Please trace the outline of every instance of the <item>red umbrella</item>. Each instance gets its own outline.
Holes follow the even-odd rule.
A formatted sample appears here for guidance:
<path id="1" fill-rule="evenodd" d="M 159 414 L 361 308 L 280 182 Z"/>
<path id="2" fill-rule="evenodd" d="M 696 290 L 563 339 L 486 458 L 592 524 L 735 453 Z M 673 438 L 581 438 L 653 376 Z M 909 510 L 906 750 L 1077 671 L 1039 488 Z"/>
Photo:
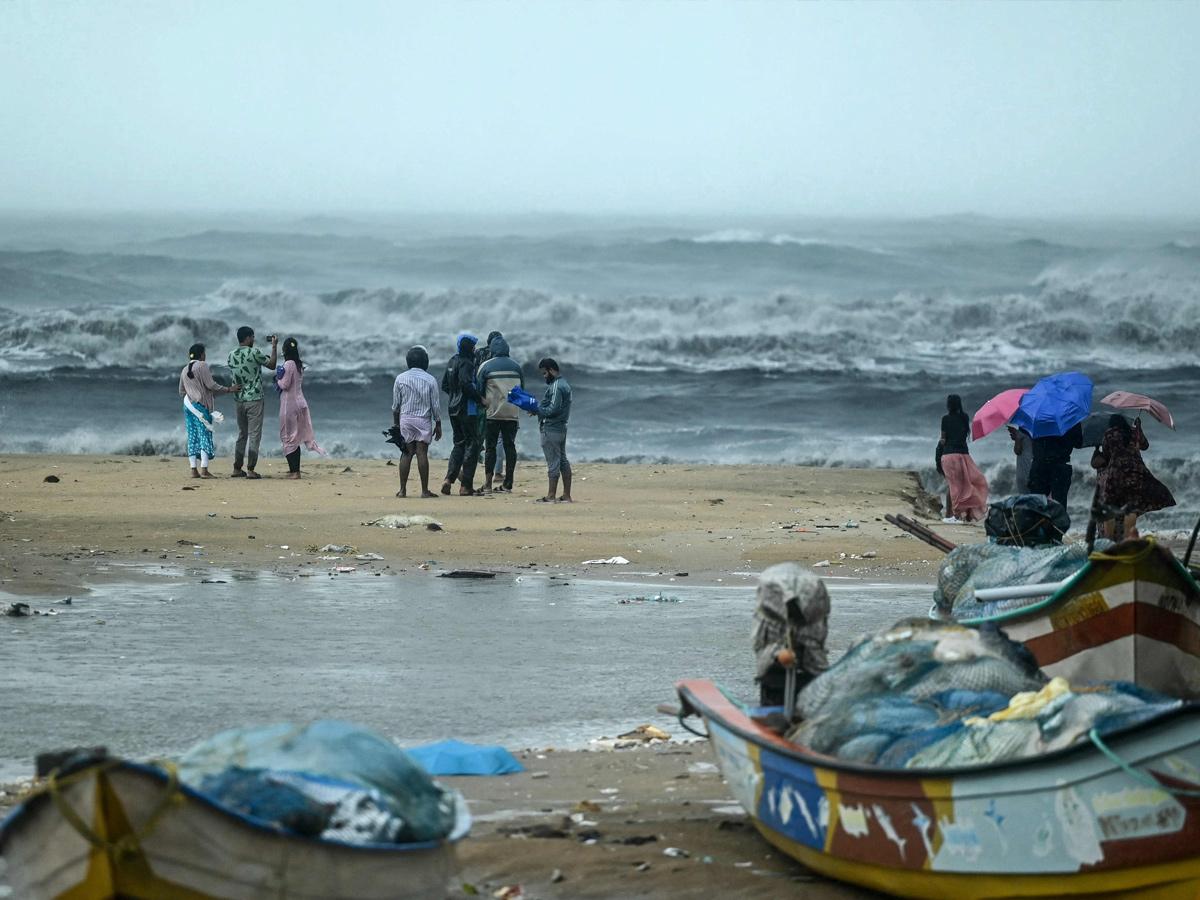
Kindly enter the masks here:
<path id="1" fill-rule="evenodd" d="M 1117 391 L 1103 398 L 1101 402 L 1107 405 L 1122 409 L 1134 409 L 1146 411 L 1153 417 L 1173 430 L 1175 429 L 1173 418 L 1166 406 L 1160 402 L 1145 396 L 1124 391 Z"/>
<path id="2" fill-rule="evenodd" d="M 977 440 L 996 430 L 1007 422 L 1018 409 L 1021 398 L 1027 393 L 1029 389 L 1009 389 L 997 395 L 983 405 L 975 415 L 972 421 L 972 439 Z"/>

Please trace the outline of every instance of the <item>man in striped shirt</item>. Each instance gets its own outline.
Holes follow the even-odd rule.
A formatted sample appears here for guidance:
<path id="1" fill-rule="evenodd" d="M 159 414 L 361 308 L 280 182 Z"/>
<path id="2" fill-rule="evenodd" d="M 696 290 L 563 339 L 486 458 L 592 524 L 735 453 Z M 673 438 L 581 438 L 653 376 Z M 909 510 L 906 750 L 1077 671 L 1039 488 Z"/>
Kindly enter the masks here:
<path id="1" fill-rule="evenodd" d="M 437 381 L 427 372 L 429 357 L 424 347 L 417 346 L 410 349 L 405 357 L 409 369 L 396 377 L 393 392 L 393 424 L 400 428 L 405 451 L 398 465 L 400 486 L 397 496 L 403 498 L 407 496 L 407 483 L 413 458 L 416 455 L 423 498 L 436 498 L 437 494 L 429 491 L 429 472 L 428 449 L 432 441 L 440 441 L 442 434 L 440 411 L 440 389 Z"/>

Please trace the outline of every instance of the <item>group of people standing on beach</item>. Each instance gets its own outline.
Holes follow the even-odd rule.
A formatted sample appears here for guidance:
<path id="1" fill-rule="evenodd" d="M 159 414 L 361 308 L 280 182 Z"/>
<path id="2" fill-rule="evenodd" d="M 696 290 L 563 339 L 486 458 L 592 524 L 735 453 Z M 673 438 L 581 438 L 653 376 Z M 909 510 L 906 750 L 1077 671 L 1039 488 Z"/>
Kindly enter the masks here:
<path id="1" fill-rule="evenodd" d="M 291 336 L 284 340 L 282 348 L 283 363 L 277 366 L 279 350 L 277 335 L 269 335 L 270 357 L 254 346 L 256 335 L 250 326 L 243 326 L 236 332 L 240 345 L 229 353 L 227 361 L 234 381 L 229 387 L 218 384 L 211 374 L 204 343 L 193 344 L 189 350 L 189 362 L 180 374 L 179 395 L 183 397 L 191 474 L 195 478 L 213 478 L 208 463 L 215 456 L 214 427 L 225 419 L 215 408 L 215 394 L 234 393 L 238 434 L 231 477 L 253 479 L 262 477 L 256 470 L 264 420 L 265 396 L 262 379 L 262 369 L 273 370 L 272 380 L 279 397 L 279 418 L 280 438 L 289 469 L 286 479 L 300 479 L 300 446 L 322 455 L 326 452 L 315 441 L 308 407 L 302 388 L 304 367 L 297 340 Z"/>
<path id="2" fill-rule="evenodd" d="M 520 408 L 508 400 L 515 387 L 524 390 L 523 368 L 510 357 L 510 347 L 501 332 L 493 331 L 482 348 L 471 334 L 461 334 L 440 382 L 428 373 L 429 353 L 423 346 L 413 346 L 406 355 L 407 369 L 395 379 L 392 396 L 393 427 L 386 434 L 401 448 L 399 497 L 405 497 L 412 464 L 415 458 L 424 498 L 437 497 L 429 488 L 429 445 L 442 438 L 441 391 L 448 393 L 453 444 L 441 492 L 450 495 L 457 481 L 460 496 L 513 491 Z M 256 479 L 265 405 L 262 371 L 270 369 L 279 400 L 280 437 L 289 471 L 285 478 L 300 479 L 300 447 L 325 455 L 314 437 L 309 409 L 302 390 L 304 368 L 296 338 L 288 337 L 282 343 L 283 364 L 277 365 L 280 349 L 277 335 L 269 335 L 270 356 L 255 347 L 256 334 L 250 326 L 242 326 L 237 333 L 239 345 L 227 355 L 233 383 L 227 387 L 217 382 L 209 369 L 205 345 L 196 342 L 189 350 L 189 361 L 180 374 L 179 393 L 183 400 L 191 475 L 195 478 L 213 478 L 208 465 L 215 455 L 214 428 L 225 419 L 214 407 L 217 393 L 234 393 L 238 429 L 232 478 Z M 548 467 L 548 492 L 536 502 L 571 502 L 572 468 L 565 447 L 573 393 L 556 360 L 546 357 L 537 366 L 548 387 L 541 402 L 529 397 L 526 413 L 539 419 L 541 443 Z M 474 487 L 475 471 L 482 455 L 486 477 L 481 490 Z"/>
<path id="3" fill-rule="evenodd" d="M 1147 469 L 1140 452 L 1150 448 L 1139 418 L 1131 423 L 1123 414 L 1112 414 L 1100 445 L 1095 448 L 1089 465 L 1096 470 L 1097 498 L 1102 505 L 1127 512 L 1120 514 L 1124 538 L 1137 537 L 1136 522 L 1139 515 L 1176 505 L 1170 490 Z M 988 481 L 970 456 L 967 442 L 971 432 L 971 419 L 963 409 L 960 396 L 948 395 L 938 446 L 938 462 L 947 484 L 947 522 L 972 522 L 984 519 L 988 505 Z M 1070 463 L 1072 452 L 1083 447 L 1083 429 L 1078 423 L 1062 434 L 1035 438 L 1023 428 L 1007 426 L 1016 459 L 1016 494 L 1043 494 L 1066 507 L 1074 472 Z M 1112 539 L 1118 525 L 1116 516 L 1104 520 L 1105 535 Z"/>
<path id="4" fill-rule="evenodd" d="M 525 390 L 523 367 L 510 356 L 510 348 L 501 331 L 492 331 L 482 348 L 472 334 L 461 334 L 456 341 L 456 354 L 449 359 L 440 384 L 428 373 L 429 355 L 423 346 L 412 347 L 405 358 L 409 369 L 397 376 L 393 391 L 393 439 L 404 450 L 399 465 L 400 487 L 397 497 L 407 497 L 407 484 L 414 457 L 417 462 L 423 498 L 437 497 L 429 488 L 428 448 L 431 442 L 442 439 L 440 392 L 448 394 L 453 444 L 440 493 L 450 495 L 457 481 L 460 497 L 512 491 L 517 458 L 515 439 L 518 433 L 520 408 L 508 399 L 515 389 Z M 539 372 L 548 386 L 544 398 L 526 413 L 539 419 L 541 443 L 548 467 L 548 492 L 536 502 L 571 502 L 572 467 L 566 453 L 566 438 L 573 393 L 556 360 L 547 356 L 538 363 Z M 485 477 L 483 488 L 475 489 L 475 475 L 482 451 Z"/>

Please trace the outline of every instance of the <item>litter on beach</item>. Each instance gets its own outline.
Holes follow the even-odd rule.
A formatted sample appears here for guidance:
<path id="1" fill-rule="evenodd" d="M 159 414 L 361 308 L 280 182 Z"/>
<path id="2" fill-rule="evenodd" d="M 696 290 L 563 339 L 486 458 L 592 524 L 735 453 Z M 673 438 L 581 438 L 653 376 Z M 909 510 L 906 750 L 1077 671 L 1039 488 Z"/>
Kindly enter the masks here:
<path id="1" fill-rule="evenodd" d="M 583 561 L 582 565 L 627 565 L 629 560 L 620 556 L 615 556 L 605 559 L 596 559 Z"/>
<path id="2" fill-rule="evenodd" d="M 442 530 L 442 524 L 431 517 L 426 515 L 415 515 L 389 514 L 376 519 L 364 522 L 363 525 L 397 529 L 416 527 L 424 527 L 430 530 Z"/>

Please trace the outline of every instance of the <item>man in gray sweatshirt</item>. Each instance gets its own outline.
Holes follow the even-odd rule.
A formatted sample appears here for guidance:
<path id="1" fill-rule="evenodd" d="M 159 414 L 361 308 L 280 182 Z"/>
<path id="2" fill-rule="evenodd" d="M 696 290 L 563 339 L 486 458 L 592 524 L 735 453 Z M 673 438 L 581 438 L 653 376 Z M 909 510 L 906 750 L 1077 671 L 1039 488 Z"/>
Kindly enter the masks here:
<path id="1" fill-rule="evenodd" d="M 572 502 L 571 492 L 572 468 L 565 449 L 572 398 L 571 387 L 561 376 L 559 365 L 554 359 L 546 357 L 539 362 L 539 369 L 548 387 L 536 413 L 539 418 L 541 434 L 541 445 L 548 464 L 548 493 L 536 502 Z M 563 488 L 561 497 L 556 497 L 560 476 Z"/>

